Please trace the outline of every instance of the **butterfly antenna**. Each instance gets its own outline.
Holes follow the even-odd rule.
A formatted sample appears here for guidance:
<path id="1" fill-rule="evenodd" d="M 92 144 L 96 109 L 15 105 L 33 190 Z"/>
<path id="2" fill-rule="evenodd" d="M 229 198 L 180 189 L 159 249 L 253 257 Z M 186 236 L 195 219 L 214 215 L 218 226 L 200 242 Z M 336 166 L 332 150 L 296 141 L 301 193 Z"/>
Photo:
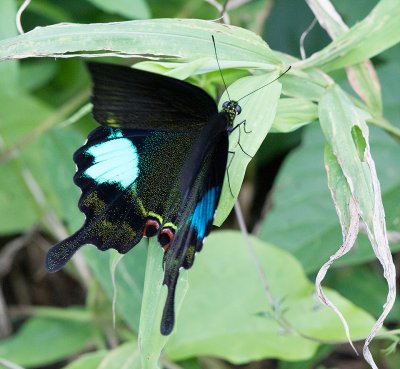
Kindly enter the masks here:
<path id="1" fill-rule="evenodd" d="M 286 70 L 273 80 L 266 84 L 247 94 L 242 97 L 238 100 L 236 101 L 238 102 L 244 98 L 254 93 L 267 86 L 271 84 L 280 78 L 288 72 L 291 68 L 291 66 L 289 66 Z"/>
<path id="2" fill-rule="evenodd" d="M 218 67 L 223 83 L 229 99 L 230 102 L 231 100 L 227 87 L 227 86 L 224 79 L 220 65 L 217 54 L 217 52 L 215 40 L 213 35 L 212 34 L 212 39 L 214 48 L 215 56 L 217 61 Z"/>

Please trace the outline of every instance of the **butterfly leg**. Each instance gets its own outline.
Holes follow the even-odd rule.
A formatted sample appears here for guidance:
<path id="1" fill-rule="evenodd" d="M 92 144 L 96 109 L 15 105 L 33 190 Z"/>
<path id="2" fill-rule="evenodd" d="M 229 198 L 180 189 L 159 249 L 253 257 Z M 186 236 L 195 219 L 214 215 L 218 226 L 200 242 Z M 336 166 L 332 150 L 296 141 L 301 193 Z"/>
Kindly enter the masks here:
<path id="1" fill-rule="evenodd" d="M 238 128 L 243 125 L 244 132 L 247 133 L 247 134 L 252 132 L 251 130 L 247 131 L 246 129 L 246 125 L 247 121 L 245 120 L 243 120 L 234 127 L 233 127 L 229 130 L 229 134 L 236 130 Z"/>
<path id="2" fill-rule="evenodd" d="M 251 131 L 247 131 L 246 128 L 246 120 L 244 120 L 238 124 L 234 127 L 233 127 L 228 131 L 229 135 L 233 132 L 238 128 L 239 128 L 238 133 L 239 131 L 239 137 L 237 143 L 241 150 L 244 154 L 251 158 L 254 158 L 244 150 L 240 142 L 241 134 L 240 126 L 243 125 L 244 132 L 247 134 L 253 132 Z"/>
<path id="3" fill-rule="evenodd" d="M 252 132 L 252 130 L 247 131 L 246 128 L 246 120 L 244 120 L 238 124 L 238 126 L 243 125 L 243 129 L 246 134 L 248 134 Z"/>
<path id="4" fill-rule="evenodd" d="M 243 153 L 252 159 L 253 157 L 244 150 L 240 142 L 241 134 L 240 132 L 242 131 L 239 129 L 239 136 L 238 141 L 237 143 Z"/>
<path id="5" fill-rule="evenodd" d="M 247 131 L 246 128 L 246 120 L 244 120 L 243 127 L 244 132 L 247 134 L 251 133 L 253 131 L 251 130 Z"/>

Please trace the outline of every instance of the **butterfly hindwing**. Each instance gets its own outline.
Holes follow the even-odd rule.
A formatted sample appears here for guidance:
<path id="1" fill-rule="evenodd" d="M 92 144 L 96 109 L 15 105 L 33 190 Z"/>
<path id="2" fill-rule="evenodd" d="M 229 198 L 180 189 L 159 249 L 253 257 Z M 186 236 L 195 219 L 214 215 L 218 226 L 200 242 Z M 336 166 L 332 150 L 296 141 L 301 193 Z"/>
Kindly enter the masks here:
<path id="1" fill-rule="evenodd" d="M 226 131 L 222 131 L 217 133 L 215 137 L 209 137 L 211 144 L 209 150 L 204 152 L 198 152 L 202 157 L 201 166 L 196 176 L 193 176 L 193 181 L 188 181 L 184 170 L 183 175 L 183 181 L 189 186 L 179 212 L 180 218 L 175 236 L 164 257 L 165 274 L 163 283 L 168 286 L 168 293 L 161 324 L 161 333 L 167 335 L 172 331 L 174 324 L 174 302 L 175 290 L 181 267 L 188 269 L 193 265 L 195 253 L 201 250 L 204 238 L 210 233 L 214 216 L 219 200 L 226 168 L 228 148 L 228 135 Z M 197 144 L 201 145 L 201 137 Z M 194 157 L 189 157 L 189 160 L 194 159 Z"/>
<path id="2" fill-rule="evenodd" d="M 93 244 L 101 250 L 113 248 L 124 254 L 142 239 L 147 218 L 152 214 L 158 215 L 160 224 L 166 219 L 175 219 L 182 195 L 179 186 L 180 169 L 194 139 L 193 135 L 180 132 L 151 131 L 98 127 L 89 136 L 85 145 L 76 151 L 74 158 L 78 169 L 73 181 L 83 190 L 78 207 L 87 216 L 83 227 L 70 237 L 54 246 L 49 252 L 47 258 L 47 267 L 51 272 L 62 268 L 78 248 L 85 244 Z M 172 159 L 172 164 L 165 159 Z"/>

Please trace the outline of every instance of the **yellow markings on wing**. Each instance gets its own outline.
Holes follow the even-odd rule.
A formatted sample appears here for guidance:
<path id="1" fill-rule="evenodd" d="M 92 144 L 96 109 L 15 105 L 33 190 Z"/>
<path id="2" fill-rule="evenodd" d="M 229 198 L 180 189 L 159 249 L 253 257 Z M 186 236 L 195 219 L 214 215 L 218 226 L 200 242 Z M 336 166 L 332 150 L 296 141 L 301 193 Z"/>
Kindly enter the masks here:
<path id="1" fill-rule="evenodd" d="M 169 227 L 173 229 L 175 231 L 177 230 L 177 226 L 171 222 L 168 222 L 164 224 L 163 227 Z"/>
<path id="2" fill-rule="evenodd" d="M 82 203 L 84 207 L 88 208 L 93 209 L 94 215 L 97 216 L 101 214 L 103 210 L 106 206 L 106 204 L 103 200 L 98 197 L 97 191 L 93 191 L 84 199 L 83 203 Z"/>

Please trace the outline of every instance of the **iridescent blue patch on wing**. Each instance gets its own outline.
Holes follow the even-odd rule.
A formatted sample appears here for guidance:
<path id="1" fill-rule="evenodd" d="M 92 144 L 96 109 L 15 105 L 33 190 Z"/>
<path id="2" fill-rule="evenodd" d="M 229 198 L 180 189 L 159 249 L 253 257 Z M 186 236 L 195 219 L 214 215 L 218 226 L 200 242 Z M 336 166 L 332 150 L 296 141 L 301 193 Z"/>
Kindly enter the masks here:
<path id="1" fill-rule="evenodd" d="M 217 195 L 219 188 L 215 187 L 209 189 L 206 193 L 200 200 L 196 206 L 195 210 L 191 219 L 191 227 L 195 228 L 197 232 L 197 238 L 201 240 L 205 237 L 205 234 L 207 226 L 213 219 L 215 211 L 215 203 Z"/>
<path id="2" fill-rule="evenodd" d="M 131 185 L 139 175 L 139 157 L 137 149 L 133 143 L 128 139 L 123 137 L 121 130 L 112 130 L 106 141 L 93 146 L 87 149 L 86 153 L 91 155 L 94 159 L 92 166 L 85 170 L 84 175 L 91 177 L 98 183 L 116 183 L 125 188 Z"/>

